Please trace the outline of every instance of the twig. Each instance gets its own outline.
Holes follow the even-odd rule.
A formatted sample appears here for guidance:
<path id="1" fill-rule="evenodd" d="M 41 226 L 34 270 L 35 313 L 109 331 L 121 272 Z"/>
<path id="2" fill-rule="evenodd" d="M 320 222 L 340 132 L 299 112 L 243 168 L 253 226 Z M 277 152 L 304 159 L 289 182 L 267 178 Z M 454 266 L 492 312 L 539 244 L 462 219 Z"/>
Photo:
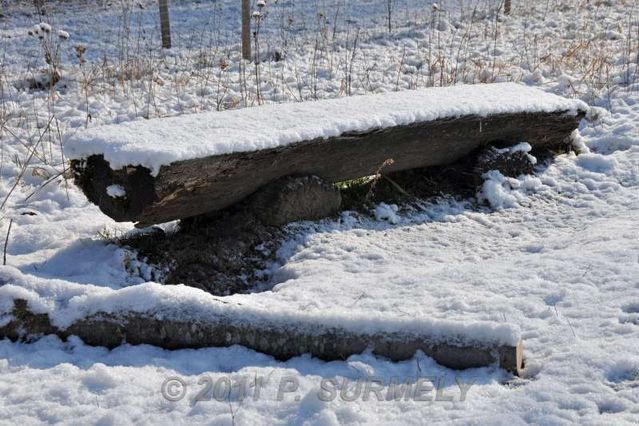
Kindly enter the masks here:
<path id="1" fill-rule="evenodd" d="M 7 262 L 7 250 L 10 233 L 12 227 L 13 219 L 10 219 L 9 225 L 6 236 L 4 244 L 3 259 L 3 266 L 6 266 Z"/>
<path id="2" fill-rule="evenodd" d="M 358 303 L 362 298 L 366 297 L 366 293 L 361 293 L 353 302 L 349 307 L 352 307 Z"/>
<path id="3" fill-rule="evenodd" d="M 372 181 L 371 186 L 368 191 L 365 198 L 366 201 L 369 201 L 372 196 L 373 196 L 374 190 L 379 180 L 382 176 L 381 172 L 384 167 L 394 164 L 394 160 L 389 158 L 383 162 L 377 170 Z"/>
<path id="4" fill-rule="evenodd" d="M 12 136 L 27 150 L 30 150 L 34 147 L 31 147 L 26 143 L 14 132 L 7 126 L 5 125 L 6 121 L 0 124 L 0 125 L 1 129 L 5 131 L 6 131 Z M 35 157 L 43 163 L 46 163 L 46 159 L 38 155 L 38 153 L 34 153 Z"/>
<path id="5" fill-rule="evenodd" d="M 411 197 L 413 196 L 406 191 L 398 184 L 393 180 L 387 176 L 385 175 L 381 176 L 386 180 L 397 190 L 403 195 L 407 197 Z"/>
<path id="6" fill-rule="evenodd" d="M 13 192 L 20 182 L 26 171 L 30 162 L 35 154 L 38 146 L 41 142 L 44 136 L 48 130 L 50 126 L 53 119 L 53 116 L 52 116 L 40 137 L 36 143 L 32 148 L 31 152 L 16 179 L 16 181 L 8 193 L 5 197 L 1 205 L 0 206 L 0 210 L 2 210 Z"/>
<path id="7" fill-rule="evenodd" d="M 25 198 L 24 202 L 28 201 L 28 200 L 45 187 L 56 179 L 61 176 L 64 176 L 69 169 L 65 168 L 60 172 L 56 174 L 48 179 L 32 192 Z M 68 192 L 68 188 L 67 191 L 67 198 L 69 197 Z M 63 180 L 66 182 L 66 179 Z"/>
<path id="8" fill-rule="evenodd" d="M 566 322 L 569 326 L 569 329 L 570 327 L 572 333 L 575 338 L 577 337 L 575 332 L 570 322 L 566 317 Z M 553 305 L 553 307 L 555 311 L 557 318 L 560 318 L 556 305 Z"/>
<path id="9" fill-rule="evenodd" d="M 397 73 L 395 88 L 395 91 L 399 91 L 399 84 L 403 66 L 404 64 L 406 53 L 406 45 L 404 44 L 401 58 Z"/>
<path id="10" fill-rule="evenodd" d="M 66 161 L 65 161 L 63 145 L 62 140 L 62 136 L 60 131 L 59 122 L 56 117 L 55 121 L 58 138 L 59 143 L 63 169 L 62 176 L 65 184 L 65 188 L 67 199 L 68 200 L 70 199 L 69 195 L 68 186 L 68 182 L 66 176 Z"/>
<path id="11" fill-rule="evenodd" d="M 592 268 L 592 264 L 589 264 L 586 269 L 584 273 L 582 274 L 581 278 L 584 278 Z"/>

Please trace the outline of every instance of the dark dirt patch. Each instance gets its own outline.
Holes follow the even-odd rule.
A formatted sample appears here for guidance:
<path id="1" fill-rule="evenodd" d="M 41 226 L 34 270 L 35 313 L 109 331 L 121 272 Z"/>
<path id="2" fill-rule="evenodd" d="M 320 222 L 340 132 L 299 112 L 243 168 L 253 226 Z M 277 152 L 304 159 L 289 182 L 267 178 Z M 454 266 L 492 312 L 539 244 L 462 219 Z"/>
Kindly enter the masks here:
<path id="1" fill-rule="evenodd" d="M 255 291 L 270 280 L 268 266 L 274 259 L 278 248 L 291 232 L 284 225 L 289 222 L 302 219 L 315 220 L 334 215 L 343 210 L 356 210 L 367 214 L 375 203 L 384 202 L 401 204 L 447 194 L 462 199 L 473 197 L 482 181 L 481 175 L 487 171 L 496 169 L 511 177 L 533 173 L 534 166 L 524 152 L 501 152 L 489 147 L 481 150 L 455 164 L 411 170 L 381 175 L 371 179 L 359 179 L 336 185 L 329 185 L 314 177 L 290 177 L 273 183 L 241 203 L 223 211 L 182 220 L 178 232 L 166 234 L 160 230 L 128 239 L 119 243 L 136 251 L 139 257 L 149 263 L 169 271 L 164 280 L 165 284 L 183 284 L 199 288 L 218 296 Z M 552 157 L 552 151 L 534 152 L 536 158 L 545 159 Z"/>
<path id="2" fill-rule="evenodd" d="M 136 251 L 148 263 L 169 271 L 164 280 L 164 284 L 183 284 L 198 288 L 216 295 L 225 295 L 248 292 L 261 282 L 267 281 L 269 277 L 259 272 L 274 258 L 277 249 L 285 234 L 281 228 L 263 225 L 253 214 L 227 211 L 215 215 L 198 217 L 182 220 L 178 232 L 166 234 L 160 230 L 125 240 L 122 244 Z"/>
<path id="3" fill-rule="evenodd" d="M 333 185 L 329 185 L 314 176 L 284 178 L 269 185 L 240 204 L 219 212 L 181 220 L 178 232 L 167 235 L 161 230 L 127 239 L 121 243 L 133 249 L 147 262 L 169 271 L 164 281 L 167 284 L 184 284 L 202 289 L 216 295 L 226 295 L 251 291 L 270 278 L 266 269 L 269 263 L 274 260 L 277 249 L 287 234 L 283 225 L 296 220 L 315 220 L 330 216 L 339 211 L 341 200 L 340 192 Z"/>

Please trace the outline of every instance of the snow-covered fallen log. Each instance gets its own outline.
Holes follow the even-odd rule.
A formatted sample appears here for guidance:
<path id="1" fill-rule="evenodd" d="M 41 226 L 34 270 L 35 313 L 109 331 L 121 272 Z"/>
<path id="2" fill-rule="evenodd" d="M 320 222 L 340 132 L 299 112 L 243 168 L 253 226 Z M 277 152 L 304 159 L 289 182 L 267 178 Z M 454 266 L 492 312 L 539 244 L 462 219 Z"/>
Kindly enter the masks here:
<path id="1" fill-rule="evenodd" d="M 435 322 L 422 330 L 366 333 L 339 326 L 326 326 L 321 323 L 305 322 L 301 324 L 293 322 L 285 326 L 257 318 L 254 323 L 222 316 L 187 320 L 160 319 L 156 316 L 133 312 L 121 312 L 116 315 L 100 312 L 88 318 L 77 321 L 66 328 L 52 326 L 47 314 L 34 314 L 29 311 L 25 300 L 16 299 L 12 320 L 0 328 L 0 336 L 16 340 L 34 336 L 55 334 L 64 339 L 76 335 L 89 345 L 113 348 L 125 343 L 134 344 L 148 344 L 168 349 L 219 347 L 239 345 L 270 355 L 281 361 L 306 354 L 328 361 L 342 360 L 370 349 L 375 354 L 398 362 L 411 358 L 420 350 L 443 366 L 455 369 L 477 368 L 496 364 L 518 376 L 523 371 L 523 346 L 521 341 L 509 344 L 487 341 L 468 336 L 467 342 L 451 343 L 442 338 Z"/>
<path id="2" fill-rule="evenodd" d="M 124 343 L 153 345 L 169 349 L 215 347 L 241 345 L 283 360 L 306 354 L 325 360 L 342 360 L 370 349 L 376 354 L 397 361 L 412 358 L 419 349 L 444 366 L 457 369 L 472 368 L 496 364 L 515 374 L 520 374 L 523 367 L 523 349 L 518 329 L 508 324 L 487 322 L 456 322 L 443 320 L 394 318 L 360 313 L 332 312 L 317 314 L 272 310 L 226 301 L 183 286 L 167 286 L 151 283 L 115 290 L 61 281 L 30 277 L 10 268 L 0 269 L 0 338 L 7 337 L 13 340 L 53 334 L 65 339 L 73 335 L 78 336 L 88 344 L 112 348 Z"/>
<path id="3" fill-rule="evenodd" d="M 375 174 L 452 163 L 484 145 L 495 143 L 513 144 L 524 141 L 535 147 L 564 145 L 588 108 L 583 102 L 564 98 L 532 88 L 511 83 L 497 84 L 461 86 L 336 99 L 296 104 L 269 105 L 219 113 L 206 113 L 99 127 L 72 135 L 66 139 L 67 154 L 72 158 L 77 182 L 89 198 L 107 214 L 118 221 L 136 221 L 144 225 L 203 214 L 230 206 L 279 178 L 292 175 L 315 175 L 327 182 L 337 182 Z M 118 187 L 117 197 L 111 189 Z"/>

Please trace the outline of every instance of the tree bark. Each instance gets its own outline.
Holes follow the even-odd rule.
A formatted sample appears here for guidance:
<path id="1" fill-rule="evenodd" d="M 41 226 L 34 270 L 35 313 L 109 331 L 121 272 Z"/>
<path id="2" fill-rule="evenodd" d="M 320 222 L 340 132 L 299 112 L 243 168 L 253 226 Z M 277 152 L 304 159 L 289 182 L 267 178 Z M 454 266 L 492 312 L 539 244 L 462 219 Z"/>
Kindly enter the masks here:
<path id="1" fill-rule="evenodd" d="M 251 17 L 250 8 L 250 0 L 242 0 L 242 41 L 241 39 L 242 47 L 242 58 L 250 62 L 251 58 L 251 28 L 250 21 Z"/>
<path id="2" fill-rule="evenodd" d="M 160 21 L 161 29 L 162 47 L 166 49 L 170 49 L 172 45 L 171 39 L 170 24 L 169 10 L 168 5 L 168 0 L 159 0 Z"/>
<path id="3" fill-rule="evenodd" d="M 100 207 L 102 211 L 117 221 L 133 221 L 143 226 L 204 214 L 223 209 L 242 200 L 267 184 L 285 176 L 300 175 L 317 176 L 326 182 L 333 183 L 377 174 L 454 163 L 479 148 L 491 144 L 510 145 L 525 141 L 536 147 L 556 147 L 569 143 L 571 134 L 578 126 L 583 114 L 573 115 L 557 112 L 504 114 L 487 117 L 469 116 L 418 123 L 358 133 L 346 133 L 336 137 L 299 142 L 285 147 L 215 156 L 176 162 L 162 167 L 156 177 L 152 177 L 148 169 L 141 167 L 127 167 L 113 171 L 101 156 L 92 156 L 86 160 L 73 162 L 76 183 L 82 188 L 89 199 Z M 106 193 L 106 188 L 114 183 L 125 187 L 126 198 L 111 198 Z"/>
<path id="4" fill-rule="evenodd" d="M 370 349 L 376 354 L 397 362 L 412 358 L 420 350 L 443 366 L 455 369 L 478 368 L 498 363 L 504 369 L 516 375 L 521 375 L 524 367 L 523 346 L 521 340 L 515 345 L 508 345 L 477 341 L 471 344 L 454 344 L 445 342 L 424 330 L 418 333 L 406 332 L 382 332 L 374 333 L 356 332 L 338 327 L 328 327 L 322 324 L 297 324 L 293 322 L 284 327 L 267 319 L 253 318 L 250 322 L 230 318 L 226 316 L 214 316 L 203 320 L 196 318 L 185 320 L 158 319 L 153 316 L 134 312 L 122 313 L 117 317 L 109 313 L 98 313 L 88 318 L 77 321 L 64 330 L 53 326 L 46 314 L 34 314 L 28 311 L 26 300 L 15 300 L 14 319 L 0 328 L 0 338 L 6 337 L 12 340 L 24 340 L 33 336 L 56 335 L 63 339 L 77 335 L 88 345 L 114 348 L 124 343 L 137 345 L 148 344 L 171 350 L 190 348 L 221 347 L 240 345 L 270 355 L 281 361 L 307 354 L 326 361 L 342 360 Z"/>

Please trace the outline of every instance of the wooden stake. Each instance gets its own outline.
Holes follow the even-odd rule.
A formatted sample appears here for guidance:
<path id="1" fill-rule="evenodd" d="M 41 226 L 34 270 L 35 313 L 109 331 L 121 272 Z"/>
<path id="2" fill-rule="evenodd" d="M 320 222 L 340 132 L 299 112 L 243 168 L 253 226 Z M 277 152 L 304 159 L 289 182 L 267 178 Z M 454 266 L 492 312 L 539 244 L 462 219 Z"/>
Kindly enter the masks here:
<path id="1" fill-rule="evenodd" d="M 168 0 L 159 0 L 160 18 L 161 29 L 162 43 L 162 47 L 166 49 L 171 49 L 171 41 L 170 24 L 168 4 Z"/>
<path id="2" fill-rule="evenodd" d="M 242 55 L 243 59 L 251 61 L 251 52 L 250 21 L 251 17 L 250 10 L 250 0 L 242 0 Z"/>

